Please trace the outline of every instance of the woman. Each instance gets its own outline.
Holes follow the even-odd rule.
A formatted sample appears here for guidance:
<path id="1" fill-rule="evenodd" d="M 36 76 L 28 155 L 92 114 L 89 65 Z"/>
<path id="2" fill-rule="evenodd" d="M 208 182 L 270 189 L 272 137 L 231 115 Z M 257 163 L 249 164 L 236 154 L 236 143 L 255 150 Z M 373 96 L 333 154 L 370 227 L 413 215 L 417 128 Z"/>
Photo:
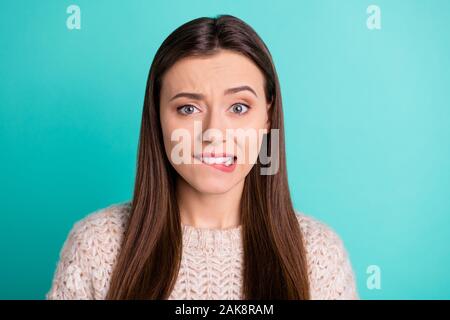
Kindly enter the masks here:
<path id="1" fill-rule="evenodd" d="M 198 18 L 179 27 L 164 41 L 154 57 L 148 78 L 142 118 L 134 195 L 132 201 L 115 204 L 92 213 L 74 225 L 62 250 L 48 299 L 358 299 L 353 271 L 343 243 L 332 229 L 315 219 L 294 210 L 289 191 L 286 168 L 282 106 L 279 82 L 271 56 L 264 43 L 250 26 L 233 16 L 223 15 L 216 18 Z M 257 156 L 264 153 L 263 146 L 270 147 L 272 171 Z M 243 131 L 263 133 L 240 139 L 238 133 Z"/>

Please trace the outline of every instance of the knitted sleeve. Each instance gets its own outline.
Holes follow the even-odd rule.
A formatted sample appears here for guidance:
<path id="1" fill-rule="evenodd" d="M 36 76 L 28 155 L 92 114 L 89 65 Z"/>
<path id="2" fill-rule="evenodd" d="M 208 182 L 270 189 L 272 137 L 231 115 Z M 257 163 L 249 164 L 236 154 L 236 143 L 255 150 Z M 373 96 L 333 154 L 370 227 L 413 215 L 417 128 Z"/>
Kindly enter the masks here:
<path id="1" fill-rule="evenodd" d="M 118 206 L 113 205 L 107 208 L 96 211 L 74 224 L 59 254 L 59 261 L 56 267 L 51 287 L 49 291 L 46 295 L 46 299 L 51 300 L 85 300 L 100 299 L 105 296 L 109 286 L 108 280 L 113 268 L 117 254 L 120 249 L 120 244 L 124 227 L 125 219 Z"/>
<path id="2" fill-rule="evenodd" d="M 337 300 L 342 300 L 359 299 L 356 286 L 356 280 L 347 251 L 342 240 L 333 229 L 320 221 L 313 218 L 302 213 L 297 212 L 304 239 L 307 255 L 307 260 L 310 285 L 311 299 L 318 300 L 332 299 Z"/>
<path id="3" fill-rule="evenodd" d="M 92 291 L 93 293 L 91 278 L 91 263 L 88 252 L 93 250 L 90 246 L 90 240 L 86 237 L 82 231 L 84 228 L 83 223 L 79 222 L 74 225 L 65 242 L 59 255 L 59 261 L 53 279 L 52 285 L 50 290 L 46 295 L 47 300 L 69 300 L 78 299 L 87 300 L 93 299 Z"/>

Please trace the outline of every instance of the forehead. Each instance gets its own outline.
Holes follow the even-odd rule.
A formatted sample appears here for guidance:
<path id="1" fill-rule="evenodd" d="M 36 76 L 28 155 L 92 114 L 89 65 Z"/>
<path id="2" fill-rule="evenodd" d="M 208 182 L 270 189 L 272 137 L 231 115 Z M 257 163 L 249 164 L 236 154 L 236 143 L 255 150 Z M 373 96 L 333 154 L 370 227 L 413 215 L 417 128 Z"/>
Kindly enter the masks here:
<path id="1" fill-rule="evenodd" d="M 257 93 L 259 97 L 263 93 L 264 77 L 261 71 L 253 61 L 241 54 L 227 50 L 220 50 L 218 53 L 211 56 L 192 56 L 180 59 L 167 71 L 163 78 L 161 95 L 173 95 L 180 91 L 189 90 L 206 94 L 214 94 L 217 92 L 222 92 L 226 89 L 241 85 L 250 85 Z"/>

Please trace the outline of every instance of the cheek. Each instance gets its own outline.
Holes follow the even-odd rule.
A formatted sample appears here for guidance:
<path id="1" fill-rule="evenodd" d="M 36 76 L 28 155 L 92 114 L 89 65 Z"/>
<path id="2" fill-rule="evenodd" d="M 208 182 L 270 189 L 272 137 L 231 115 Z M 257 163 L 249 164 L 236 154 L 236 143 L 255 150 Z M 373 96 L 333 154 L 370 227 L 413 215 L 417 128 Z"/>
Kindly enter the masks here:
<path id="1" fill-rule="evenodd" d="M 161 126 L 164 143 L 165 149 L 169 159 L 173 148 L 178 145 L 178 146 L 182 145 L 184 149 L 185 144 L 192 144 L 193 129 L 189 122 L 181 121 L 173 117 L 162 115 L 161 118 Z"/>
<path id="2" fill-rule="evenodd" d="M 170 135 L 165 138 L 164 144 L 167 156 L 172 165 L 175 169 L 188 167 L 193 164 L 194 158 L 193 160 L 192 145 L 191 141 L 187 141 L 191 138 L 185 136 L 181 137 L 176 135 L 171 139 Z"/>
<path id="3" fill-rule="evenodd" d="M 264 135 L 266 131 L 264 126 L 252 126 L 244 130 L 245 134 L 239 134 L 235 136 L 234 142 L 236 146 L 238 161 L 239 164 L 248 165 L 252 166 L 256 163 L 262 146 Z"/>
<path id="4" fill-rule="evenodd" d="M 268 114 L 264 106 L 260 106 L 258 105 L 251 110 L 247 116 L 242 116 L 242 118 L 238 121 L 237 126 L 246 129 L 253 129 L 257 131 L 264 129 L 267 127 L 268 118 Z"/>
<path id="5" fill-rule="evenodd" d="M 253 134 L 248 139 L 244 140 L 242 139 L 236 142 L 241 150 L 246 154 L 247 158 L 251 160 L 250 164 L 255 164 L 258 155 L 261 148 L 264 133 L 267 133 L 267 126 L 268 116 L 267 111 L 263 110 L 264 106 L 258 106 L 259 110 L 250 118 L 250 116 L 245 125 L 246 130 L 251 130 Z"/>
<path id="6" fill-rule="evenodd" d="M 267 129 L 268 121 L 268 116 L 267 112 L 263 112 L 258 118 L 258 121 L 256 125 L 258 128 L 259 129 Z"/>

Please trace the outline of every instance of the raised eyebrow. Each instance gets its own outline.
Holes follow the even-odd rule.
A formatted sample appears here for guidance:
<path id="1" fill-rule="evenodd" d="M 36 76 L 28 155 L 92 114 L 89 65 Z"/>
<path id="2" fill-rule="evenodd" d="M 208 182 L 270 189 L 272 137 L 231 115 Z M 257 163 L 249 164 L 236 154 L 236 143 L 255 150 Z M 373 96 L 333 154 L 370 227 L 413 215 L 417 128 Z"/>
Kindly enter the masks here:
<path id="1" fill-rule="evenodd" d="M 196 100 L 204 100 L 205 98 L 206 97 L 202 94 L 198 93 L 185 92 L 181 92 L 173 96 L 169 101 L 171 101 L 177 98 L 181 97 L 185 97 Z M 255 91 L 250 86 L 244 85 L 245 86 L 241 86 L 227 89 L 224 92 L 225 95 L 232 94 L 242 91 L 249 91 L 255 95 L 257 97 L 258 97 Z"/>
<path id="2" fill-rule="evenodd" d="M 244 85 L 242 86 L 227 89 L 224 93 L 225 95 L 230 94 L 236 93 L 242 91 L 249 91 L 255 95 L 257 97 L 255 90 L 253 90 L 250 86 Z"/>
<path id="3" fill-rule="evenodd" d="M 171 101 L 177 98 L 181 97 L 185 97 L 196 100 L 200 100 L 204 99 L 204 95 L 199 93 L 193 93 L 185 92 L 181 92 L 172 97 L 169 101 Z"/>

